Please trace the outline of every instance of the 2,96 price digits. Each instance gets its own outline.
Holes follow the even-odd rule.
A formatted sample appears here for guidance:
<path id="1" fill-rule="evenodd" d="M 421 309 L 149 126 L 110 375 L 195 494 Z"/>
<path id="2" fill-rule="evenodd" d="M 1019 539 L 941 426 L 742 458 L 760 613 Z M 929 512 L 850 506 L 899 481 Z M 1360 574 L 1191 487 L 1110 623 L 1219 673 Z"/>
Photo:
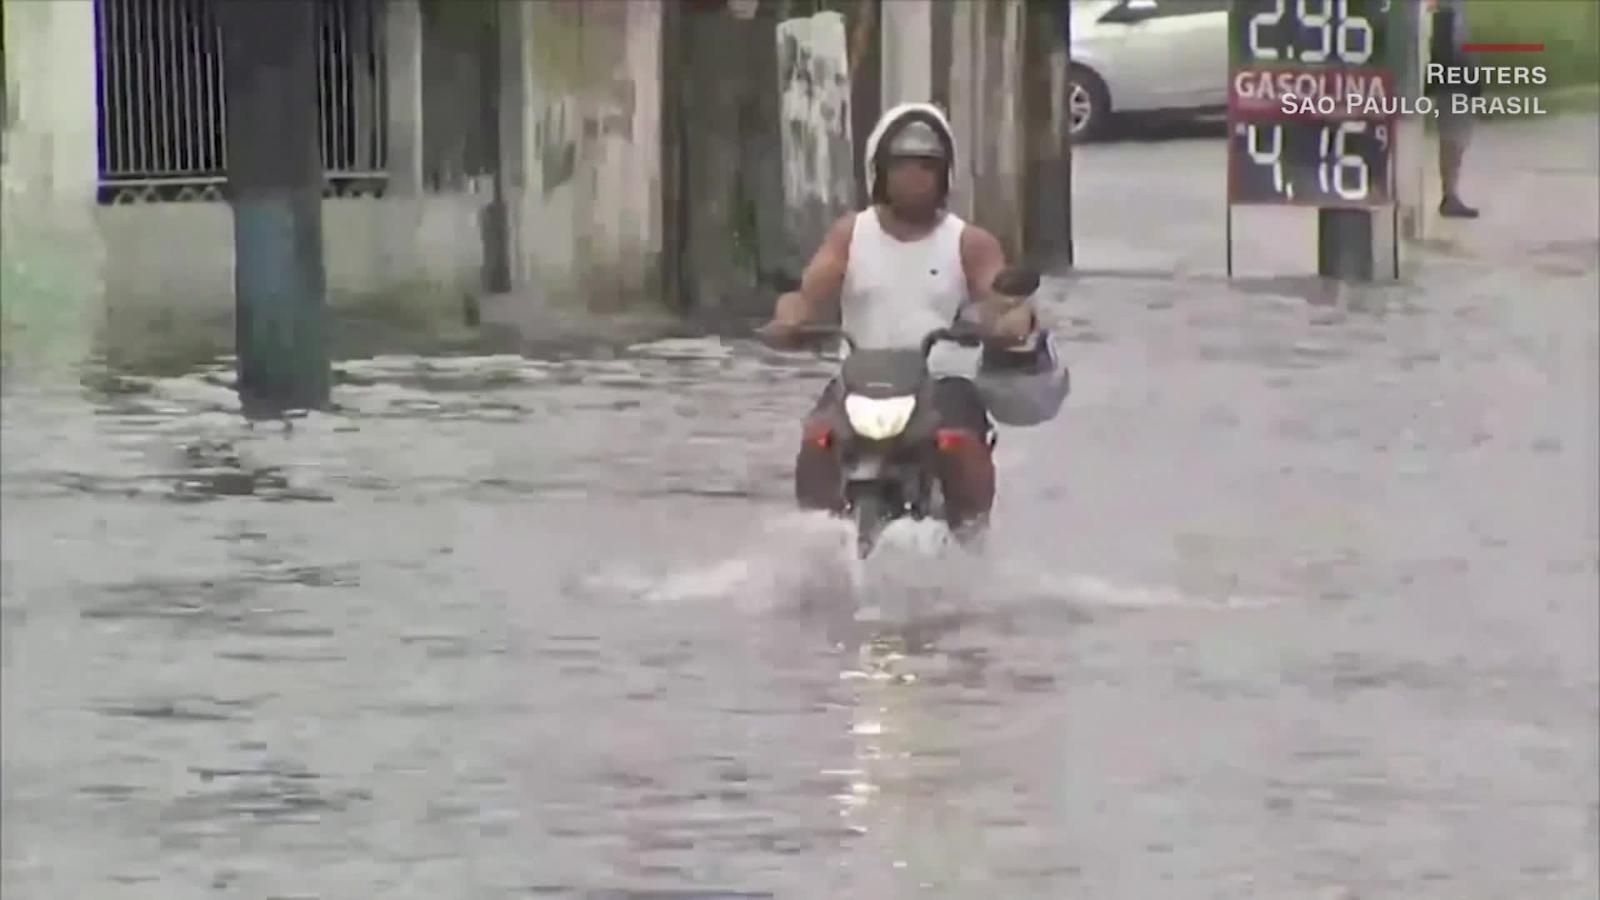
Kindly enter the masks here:
<path id="1" fill-rule="evenodd" d="M 1280 203 L 1314 205 L 1371 206 L 1389 203 L 1390 126 L 1387 122 L 1301 120 L 1276 122 L 1236 123 L 1232 139 L 1242 145 L 1233 156 L 1232 201 L 1236 203 Z"/>
<path id="2" fill-rule="evenodd" d="M 1254 0 L 1245 4 L 1244 12 L 1257 8 L 1243 23 L 1243 45 L 1247 52 L 1245 62 L 1287 61 L 1310 65 L 1326 64 L 1362 65 L 1373 59 L 1379 45 L 1377 23 L 1364 12 L 1387 16 L 1391 0 Z"/>

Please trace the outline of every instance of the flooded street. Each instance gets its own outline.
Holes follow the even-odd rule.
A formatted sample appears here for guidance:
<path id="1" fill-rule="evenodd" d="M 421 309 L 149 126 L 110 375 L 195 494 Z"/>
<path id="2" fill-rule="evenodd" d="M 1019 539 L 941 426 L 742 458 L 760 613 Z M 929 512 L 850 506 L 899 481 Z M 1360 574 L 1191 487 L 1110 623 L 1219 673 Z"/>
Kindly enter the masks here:
<path id="1" fill-rule="evenodd" d="M 61 396 L 8 387 L 4 413 L 4 894 L 9 898 L 951 897 L 1584 898 L 1596 891 L 1596 270 L 1579 264 L 1508 303 L 1526 275 L 1463 262 L 1433 277 L 1433 294 L 1377 290 L 1336 307 L 1202 283 L 1099 279 L 1047 286 L 1077 374 L 1067 412 L 1048 428 L 1002 433 L 997 525 L 986 557 L 971 560 L 904 531 L 853 585 L 839 530 L 790 511 L 788 475 L 796 424 L 828 369 L 823 362 L 711 338 L 641 345 L 609 358 L 395 358 L 343 363 L 338 412 L 249 430 L 235 417 L 225 367 L 172 380 L 101 379 L 97 391 Z"/>

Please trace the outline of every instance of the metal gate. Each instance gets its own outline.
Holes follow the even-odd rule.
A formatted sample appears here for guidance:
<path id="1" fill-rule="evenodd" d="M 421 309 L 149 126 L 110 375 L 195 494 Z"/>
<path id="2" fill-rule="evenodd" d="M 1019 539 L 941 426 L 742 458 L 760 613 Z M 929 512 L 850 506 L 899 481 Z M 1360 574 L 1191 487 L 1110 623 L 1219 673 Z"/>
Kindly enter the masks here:
<path id="1" fill-rule="evenodd" d="M 108 204 L 221 200 L 226 179 L 225 104 L 222 77 L 222 43 L 211 0 L 95 0 L 97 59 L 99 203 Z M 317 51 L 319 135 L 327 196 L 381 196 L 387 182 L 385 68 L 381 0 L 316 0 L 319 34 Z"/>

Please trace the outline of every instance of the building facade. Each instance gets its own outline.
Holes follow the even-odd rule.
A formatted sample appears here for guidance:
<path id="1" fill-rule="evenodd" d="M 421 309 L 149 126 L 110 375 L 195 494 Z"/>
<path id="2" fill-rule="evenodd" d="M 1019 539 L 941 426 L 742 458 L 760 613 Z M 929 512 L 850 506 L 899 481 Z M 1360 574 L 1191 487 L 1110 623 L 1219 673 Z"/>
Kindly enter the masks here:
<path id="1" fill-rule="evenodd" d="M 330 300 L 334 307 L 394 306 L 458 315 L 464 299 L 497 292 L 519 302 L 604 312 L 642 307 L 731 309 L 775 266 L 792 267 L 820 235 L 784 234 L 785 173 L 779 124 L 786 73 L 778 71 L 781 21 L 819 16 L 815 40 L 837 71 L 884 62 L 881 99 L 890 103 L 938 88 L 969 148 L 958 180 L 963 203 L 989 203 L 986 219 L 1013 219 L 1019 188 L 1014 104 L 980 101 L 980 96 L 1016 82 L 1019 0 L 963 5 L 938 60 L 925 51 L 929 1 L 835 0 L 648 2 L 397 0 L 317 0 L 320 146 L 324 169 L 324 248 Z M 3 164 L 8 277 L 48 269 L 81 281 L 68 291 L 88 308 L 104 296 L 110 329 L 211 322 L 225 327 L 232 314 L 232 218 L 226 202 L 225 102 L 214 0 L 0 0 L 5 71 Z M 848 128 L 865 114 L 852 71 L 808 128 Z M 984 77 L 932 78 L 929 67 Z M 855 159 L 830 164 L 854 174 Z M 827 203 L 849 206 L 833 189 Z M 740 244 L 760 246 L 739 260 Z"/>

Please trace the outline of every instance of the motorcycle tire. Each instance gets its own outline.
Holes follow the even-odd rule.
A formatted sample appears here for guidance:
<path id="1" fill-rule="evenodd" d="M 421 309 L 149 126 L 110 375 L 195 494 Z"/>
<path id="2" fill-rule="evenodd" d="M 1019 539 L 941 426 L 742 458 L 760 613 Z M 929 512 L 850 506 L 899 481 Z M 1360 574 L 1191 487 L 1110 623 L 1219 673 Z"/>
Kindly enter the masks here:
<path id="1" fill-rule="evenodd" d="M 863 491 L 854 498 L 853 511 L 856 528 L 857 554 L 859 559 L 864 560 L 870 555 L 883 531 L 891 520 L 888 504 L 883 496 L 873 491 Z"/>

